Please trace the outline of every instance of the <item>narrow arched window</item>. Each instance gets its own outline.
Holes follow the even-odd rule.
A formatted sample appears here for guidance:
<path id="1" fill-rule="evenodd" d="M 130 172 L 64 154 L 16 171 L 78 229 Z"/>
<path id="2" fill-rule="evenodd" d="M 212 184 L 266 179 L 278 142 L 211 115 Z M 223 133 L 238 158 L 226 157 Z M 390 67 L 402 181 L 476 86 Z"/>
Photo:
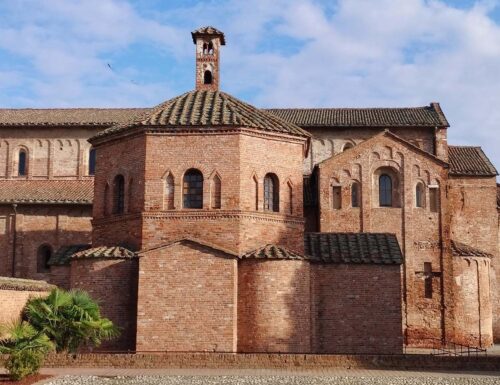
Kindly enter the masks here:
<path id="1" fill-rule="evenodd" d="M 267 211 L 279 212 L 279 181 L 276 175 L 270 173 L 265 176 L 264 181 L 264 210 Z"/>
<path id="2" fill-rule="evenodd" d="M 221 207 L 221 180 L 219 176 L 218 175 L 214 175 L 211 182 L 211 207 L 214 209 L 220 209 Z"/>
<path id="3" fill-rule="evenodd" d="M 204 55 L 208 54 L 208 45 L 207 43 L 203 43 L 203 53 Z"/>
<path id="4" fill-rule="evenodd" d="M 208 70 L 207 69 L 204 73 L 204 84 L 212 84 L 212 72 Z"/>
<path id="5" fill-rule="evenodd" d="M 290 182 L 287 184 L 288 192 L 288 214 L 292 215 L 293 213 L 293 188 Z"/>
<path id="6" fill-rule="evenodd" d="M 95 149 L 91 148 L 89 152 L 88 174 L 89 175 L 95 175 L 96 159 L 96 153 Z"/>
<path id="7" fill-rule="evenodd" d="M 194 169 L 190 169 L 185 173 L 183 181 L 183 207 L 191 209 L 199 209 L 203 208 L 203 177 L 202 173 L 198 170 Z"/>
<path id="8" fill-rule="evenodd" d="M 113 188 L 113 214 L 123 214 L 124 212 L 125 204 L 124 199 L 125 201 L 125 181 L 123 175 L 118 174 L 114 179 Z"/>
<path id="9" fill-rule="evenodd" d="M 174 191 L 175 193 L 174 179 L 172 174 L 168 174 L 168 175 L 165 181 L 165 209 L 174 209 Z"/>
<path id="10" fill-rule="evenodd" d="M 353 182 L 351 186 L 351 206 L 354 208 L 360 207 L 360 184 L 356 182 Z"/>
<path id="11" fill-rule="evenodd" d="M 393 191 L 392 180 L 390 176 L 386 174 L 382 174 L 379 178 L 379 203 L 381 207 L 392 207 L 392 197 Z"/>
<path id="12" fill-rule="evenodd" d="M 415 191 L 415 203 L 417 208 L 424 208 L 425 206 L 425 196 L 424 185 L 421 183 L 417 183 Z"/>
<path id="13" fill-rule="evenodd" d="M 19 151 L 18 160 L 18 175 L 21 176 L 26 176 L 27 174 L 27 154 L 25 150 L 21 150 Z"/>
<path id="14" fill-rule="evenodd" d="M 212 55 L 214 51 L 213 44 L 212 42 L 209 42 L 208 47 L 208 54 Z"/>
<path id="15" fill-rule="evenodd" d="M 39 247 L 37 253 L 37 272 L 40 273 L 45 273 L 49 271 L 50 271 L 50 267 L 49 262 L 52 256 L 52 249 L 50 245 L 44 244 Z"/>

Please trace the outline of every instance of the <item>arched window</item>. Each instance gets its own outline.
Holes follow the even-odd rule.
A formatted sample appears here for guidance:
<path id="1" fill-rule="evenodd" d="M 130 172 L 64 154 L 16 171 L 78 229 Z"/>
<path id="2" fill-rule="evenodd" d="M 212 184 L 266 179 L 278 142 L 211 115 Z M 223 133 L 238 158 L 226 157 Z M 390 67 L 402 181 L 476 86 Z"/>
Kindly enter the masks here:
<path id="1" fill-rule="evenodd" d="M 221 180 L 219 176 L 218 175 L 214 175 L 211 182 L 211 207 L 214 209 L 220 209 L 221 207 Z"/>
<path id="2" fill-rule="evenodd" d="M 264 210 L 267 211 L 279 212 L 279 180 L 275 174 L 270 173 L 265 176 L 264 181 Z"/>
<path id="3" fill-rule="evenodd" d="M 183 207 L 191 209 L 199 209 L 203 208 L 203 177 L 202 173 L 198 170 L 194 169 L 189 169 L 185 174 L 183 180 Z"/>
<path id="4" fill-rule="evenodd" d="M 392 180 L 390 176 L 386 174 L 381 174 L 379 178 L 379 203 L 381 207 L 392 207 L 392 197 L 393 191 Z"/>
<path id="5" fill-rule="evenodd" d="M 21 176 L 26 176 L 27 174 L 27 154 L 25 150 L 21 150 L 19 151 L 18 160 L 18 175 Z"/>
<path id="6" fill-rule="evenodd" d="M 39 247 L 37 253 L 37 272 L 40 273 L 44 273 L 50 271 L 49 261 L 52 256 L 52 249 L 50 245 L 44 244 Z"/>
<path id="7" fill-rule="evenodd" d="M 204 84 L 212 84 L 212 72 L 210 70 L 206 70 L 204 73 Z"/>
<path id="8" fill-rule="evenodd" d="M 204 55 L 208 54 L 208 45 L 207 43 L 203 43 L 203 53 Z"/>
<path id="9" fill-rule="evenodd" d="M 169 210 L 174 208 L 174 196 L 175 188 L 173 174 L 169 173 L 165 181 L 165 203 L 164 207 Z"/>
<path id="10" fill-rule="evenodd" d="M 288 193 L 288 214 L 292 215 L 293 213 L 293 188 L 291 183 L 287 183 Z"/>
<path id="11" fill-rule="evenodd" d="M 88 175 L 95 175 L 96 157 L 96 153 L 95 149 L 91 148 L 89 151 L 88 171 Z"/>
<path id="12" fill-rule="evenodd" d="M 123 175 L 119 174 L 114 178 L 113 189 L 113 214 L 123 214 L 125 206 L 125 181 Z"/>
<path id="13" fill-rule="evenodd" d="M 353 182 L 351 186 L 351 207 L 356 208 L 356 207 L 360 207 L 360 184 L 357 182 Z"/>
<path id="14" fill-rule="evenodd" d="M 424 208 L 425 206 L 425 192 L 423 183 L 419 182 L 416 186 L 415 191 L 415 204 L 417 208 Z"/>
<path id="15" fill-rule="evenodd" d="M 212 55 L 214 51 L 213 44 L 212 42 L 209 42 L 208 47 L 208 54 L 211 55 Z"/>

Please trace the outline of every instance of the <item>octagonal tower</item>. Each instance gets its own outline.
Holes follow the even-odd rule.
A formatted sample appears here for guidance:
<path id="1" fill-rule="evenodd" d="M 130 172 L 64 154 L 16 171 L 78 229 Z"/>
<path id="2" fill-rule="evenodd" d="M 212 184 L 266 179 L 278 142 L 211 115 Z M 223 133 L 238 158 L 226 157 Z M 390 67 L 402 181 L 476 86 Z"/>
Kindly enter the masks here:
<path id="1" fill-rule="evenodd" d="M 219 80 L 219 49 L 225 42 L 223 33 L 212 27 L 204 27 L 192 33 L 196 48 L 196 89 L 164 102 L 127 124 L 111 127 L 90 139 L 97 152 L 93 221 L 93 245 L 120 245 L 135 250 L 148 250 L 179 239 L 194 238 L 222 247 L 238 255 L 266 244 L 273 243 L 301 252 L 303 247 L 302 161 L 307 150 L 310 135 L 299 127 L 273 116 L 218 90 Z"/>

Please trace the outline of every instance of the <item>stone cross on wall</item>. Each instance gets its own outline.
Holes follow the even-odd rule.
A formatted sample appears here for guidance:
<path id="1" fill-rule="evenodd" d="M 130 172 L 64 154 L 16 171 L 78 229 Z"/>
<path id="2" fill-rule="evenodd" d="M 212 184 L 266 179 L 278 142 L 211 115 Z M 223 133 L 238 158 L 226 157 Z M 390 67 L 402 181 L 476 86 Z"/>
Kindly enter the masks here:
<path id="1" fill-rule="evenodd" d="M 433 294 L 433 278 L 437 277 L 441 277 L 441 272 L 436 272 L 432 271 L 432 263 L 428 262 L 424 262 L 424 267 L 423 271 L 416 271 L 415 274 L 420 278 L 424 278 L 424 297 L 429 299 L 432 298 Z"/>

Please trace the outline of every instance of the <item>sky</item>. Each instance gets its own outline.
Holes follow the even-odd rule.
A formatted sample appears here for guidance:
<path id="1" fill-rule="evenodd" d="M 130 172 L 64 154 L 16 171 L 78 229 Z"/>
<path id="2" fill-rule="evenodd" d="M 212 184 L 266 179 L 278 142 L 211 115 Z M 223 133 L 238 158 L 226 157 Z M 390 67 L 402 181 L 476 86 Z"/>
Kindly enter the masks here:
<path id="1" fill-rule="evenodd" d="M 227 45 L 221 49 L 221 89 L 258 107 L 405 107 L 428 105 L 431 101 L 439 102 L 450 123 L 447 142 L 458 145 L 480 145 L 500 171 L 500 0 L 326 0 L 211 0 L 204 1 L 182 0 L 2 0 L 0 4 L 0 108 L 101 107 L 149 107 L 194 88 L 194 46 L 189 32 L 202 26 L 211 25 L 225 32 Z"/>

